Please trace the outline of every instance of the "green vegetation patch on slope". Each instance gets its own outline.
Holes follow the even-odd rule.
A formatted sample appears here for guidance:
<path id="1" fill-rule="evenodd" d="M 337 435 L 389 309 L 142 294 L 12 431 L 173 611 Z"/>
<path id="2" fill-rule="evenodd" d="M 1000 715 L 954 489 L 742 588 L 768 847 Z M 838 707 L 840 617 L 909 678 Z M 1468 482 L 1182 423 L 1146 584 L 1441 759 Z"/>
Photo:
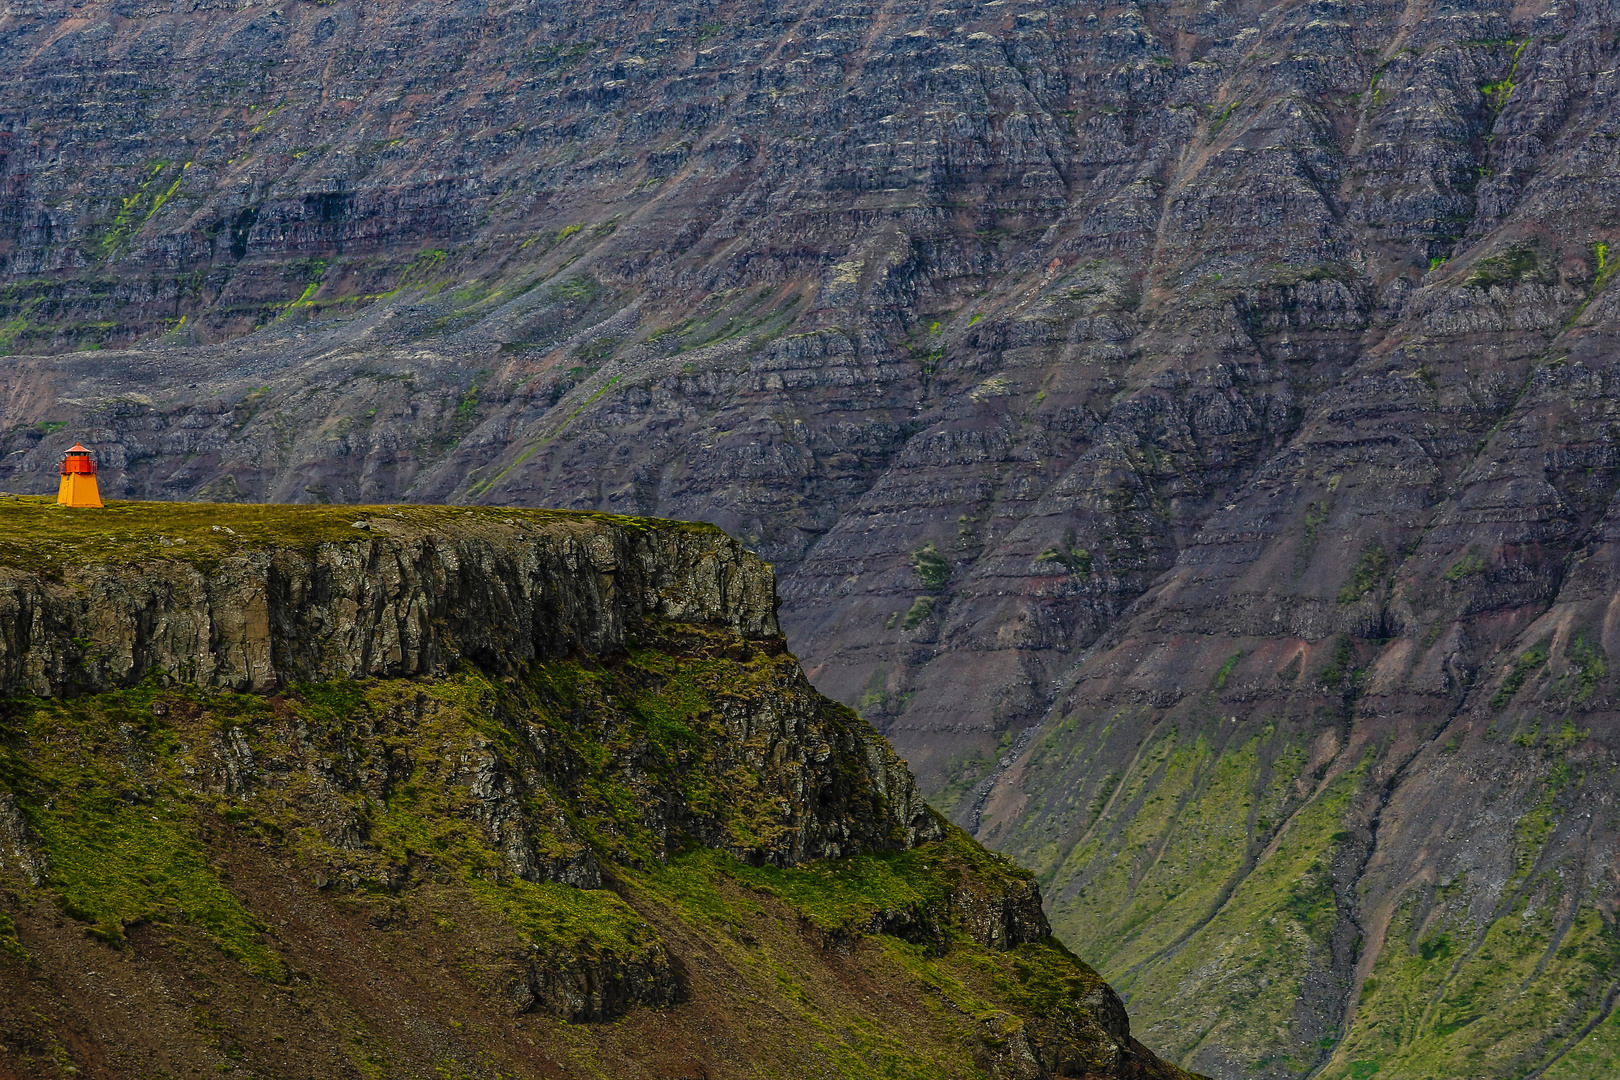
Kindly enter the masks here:
<path id="1" fill-rule="evenodd" d="M 1353 604 L 1376 587 L 1384 577 L 1388 563 L 1388 557 L 1382 545 L 1375 541 L 1368 545 L 1352 571 L 1350 578 L 1340 590 L 1337 597 L 1338 604 Z"/>
<path id="2" fill-rule="evenodd" d="M 90 925 L 91 932 L 111 943 L 123 943 L 125 926 L 138 922 L 199 924 L 223 951 L 260 976 L 278 981 L 285 976 L 279 956 L 261 938 L 264 927 L 245 909 L 210 862 L 192 795 L 186 790 L 178 760 L 183 748 L 176 732 L 153 715 L 154 687 L 145 686 L 118 693 L 69 701 L 7 702 L 0 748 L 0 777 L 35 831 L 50 867 L 49 881 L 64 912 Z M 265 709 L 262 699 L 223 695 L 211 703 L 222 722 Z"/>
<path id="3" fill-rule="evenodd" d="M 296 684 L 267 699 L 158 683 L 65 701 L 7 701 L 0 773 L 50 864 L 43 887 L 12 910 L 34 927 L 34 906 L 55 900 L 101 944 L 139 952 L 188 925 L 219 944 L 217 961 L 181 947 L 167 955 L 202 974 L 212 996 L 185 1021 L 214 1053 L 247 1060 L 274 1041 L 236 1032 L 261 1010 L 229 1005 L 229 987 L 277 982 L 295 1025 L 338 972 L 305 976 L 313 955 L 281 916 L 270 931 L 259 919 L 267 868 L 325 934 L 399 935 L 364 944 L 369 965 L 388 963 L 402 941 L 411 964 L 456 957 L 425 982 L 438 995 L 450 981 L 500 1015 L 545 989 L 526 970 L 574 971 L 586 1000 L 617 979 L 621 999 L 670 1003 L 635 995 L 638 985 L 674 985 L 668 957 L 693 948 L 727 972 L 727 1024 L 758 1014 L 773 1018 L 750 1074 L 946 1078 L 977 1076 L 1029 1045 L 1074 1074 L 1107 1070 L 1116 1051 L 1083 1002 L 1102 979 L 1050 938 L 996 950 L 972 939 L 959 905 L 1029 895 L 1030 875 L 943 823 L 936 843 L 780 866 L 783 784 L 770 735 L 789 716 L 834 778 L 852 824 L 874 811 L 876 794 L 860 790 L 872 733 L 848 710 L 813 695 L 790 656 L 718 629 L 648 624 L 622 657 L 555 660 L 502 680 L 468 667 L 447 677 Z M 570 1027 L 567 1017 L 680 1025 L 682 1013 L 543 1003 L 522 1029 L 586 1075 L 624 1075 L 609 1052 L 620 1026 Z M 354 1011 L 344 1051 L 365 1076 L 410 1075 L 415 1043 Z M 8 917 L 0 926 L 0 978 L 30 954 Z M 595 866 L 603 887 L 577 887 L 544 876 Z M 457 1022 L 444 1038 L 474 1037 Z M 432 1067 L 461 1071 L 454 1054 Z"/>
<path id="4" fill-rule="evenodd" d="M 1553 841 L 1566 815 L 1592 792 L 1584 775 L 1562 776 L 1558 767 L 1575 741 L 1566 738 L 1541 749 L 1546 776 L 1538 801 L 1518 815 L 1513 834 L 1511 873 L 1499 890 L 1465 874 L 1408 891 L 1397 904 L 1373 970 L 1361 988 L 1353 1026 L 1323 1075 L 1331 1080 L 1354 1076 L 1374 1064 L 1387 1075 L 1521 1075 L 1529 1066 L 1559 1060 L 1566 1050 L 1578 1061 L 1600 1060 L 1609 1054 L 1609 1034 L 1601 1024 L 1582 1040 L 1579 1030 L 1601 1018 L 1620 963 L 1620 933 L 1599 906 L 1602 894 L 1578 873 L 1569 873 Z"/>
<path id="5" fill-rule="evenodd" d="M 1537 671 L 1546 663 L 1549 654 L 1547 642 L 1541 642 L 1533 646 L 1514 660 L 1500 687 L 1490 699 L 1490 703 L 1493 708 L 1500 709 L 1513 699 L 1529 677 Z"/>
<path id="6" fill-rule="evenodd" d="M 944 839 L 906 850 L 819 860 L 791 867 L 751 866 L 725 852 L 695 848 L 640 870 L 628 869 L 618 871 L 626 880 L 662 901 L 684 905 L 696 919 L 712 922 L 729 917 L 713 883 L 721 877 L 732 879 L 755 893 L 778 898 L 821 932 L 862 934 L 872 931 L 875 915 L 909 910 L 936 913 L 944 923 L 951 897 L 964 889 L 980 896 L 1026 885 L 1032 876 L 1005 858 L 982 848 L 963 831 L 947 824 Z M 953 931 L 951 939 L 967 940 Z"/>
<path id="7" fill-rule="evenodd" d="M 471 884 L 472 894 L 498 911 L 519 934 L 536 945 L 560 948 L 593 956 L 636 957 L 660 943 L 657 932 L 621 898 L 609 890 L 586 890 L 564 884 L 510 879 L 500 884 L 475 879 Z"/>
<path id="8" fill-rule="evenodd" d="M 948 583 L 952 572 L 950 565 L 931 540 L 910 553 L 910 561 L 913 571 L 925 587 L 938 588 Z"/>
<path id="9" fill-rule="evenodd" d="M 1104 980 L 1053 938 L 998 953 L 961 942 L 941 960 L 925 947 L 886 937 L 883 941 L 884 954 L 921 984 L 933 988 L 944 1011 L 976 1020 L 983 1039 L 993 1046 L 1006 1046 L 1015 1034 L 1034 1026 L 1030 1021 L 1037 1017 L 1067 1034 L 1073 1042 L 1068 1060 L 1063 1063 L 1075 1075 L 1107 1072 L 1110 1049 L 1087 1022 L 1091 1016 L 1082 1003 Z"/>
<path id="10" fill-rule="evenodd" d="M 833 932 L 862 931 L 872 927 L 883 913 L 900 913 L 944 919 L 946 905 L 959 890 L 967 889 L 980 896 L 1017 890 L 1034 876 L 1002 857 L 989 852 L 956 827 L 939 818 L 946 839 L 905 851 L 867 854 L 835 860 L 823 860 L 793 868 L 739 867 L 732 873 L 752 887 L 781 897 L 821 930 Z"/>
<path id="11" fill-rule="evenodd" d="M 1589 1080 L 1594 1077 L 1606 1077 L 1620 1075 L 1620 1011 L 1612 1010 L 1605 1016 L 1598 1013 L 1591 1017 L 1591 1030 L 1572 1039 L 1573 1045 L 1560 1046 L 1543 1076 L 1544 1080 Z"/>
<path id="12" fill-rule="evenodd" d="M 1338 849 L 1349 840 L 1342 817 L 1364 786 L 1364 765 L 1329 780 L 1311 766 L 1314 729 L 1286 718 L 1232 717 L 1214 692 L 1192 696 L 1157 722 L 1141 745 L 1114 745 L 1141 717 L 1128 709 L 1087 727 L 1079 716 L 1050 726 L 1029 753 L 1040 774 L 1074 778 L 1030 793 L 1025 820 L 1053 825 L 1021 829 L 1028 845 L 1016 851 L 1048 885 L 1054 930 L 1090 958 L 1130 1001 L 1137 1035 L 1171 1057 L 1189 1061 L 1207 1044 L 1230 1047 L 1261 1076 L 1299 1075 L 1326 1058 L 1317 1032 L 1302 1030 L 1301 999 L 1329 979 L 1340 918 L 1331 869 Z M 1079 838 L 1068 848 L 1058 841 L 1065 836 Z"/>
<path id="13" fill-rule="evenodd" d="M 1441 738 L 1420 760 L 1442 793 L 1510 773 L 1515 781 L 1491 804 L 1487 842 L 1465 845 L 1449 877 L 1433 882 L 1414 876 L 1404 897 L 1358 896 L 1347 887 L 1366 855 L 1366 814 L 1381 794 L 1369 776 L 1398 736 L 1333 747 L 1328 738 L 1337 703 L 1307 702 L 1299 715 L 1270 721 L 1229 715 L 1215 694 L 1189 695 L 1168 712 L 1117 711 L 1092 722 L 1084 715 L 1049 724 L 1028 754 L 1044 785 L 1030 784 L 1015 855 L 1033 863 L 1053 898 L 1052 923 L 1129 997 L 1138 1036 L 1182 1062 L 1231 1061 L 1257 1076 L 1363 1080 L 1368 1077 L 1525 1076 L 1546 1065 L 1550 1076 L 1587 1076 L 1569 1062 L 1598 1063 L 1620 1057 L 1609 996 L 1620 973 L 1620 932 L 1605 905 L 1606 891 L 1583 854 L 1612 771 L 1575 706 L 1596 695 L 1608 662 L 1588 631 L 1571 630 L 1560 654 L 1553 637 L 1505 658 L 1494 683 L 1479 688 L 1483 731 Z M 1336 684 L 1354 681 L 1355 642 L 1342 639 L 1317 645 L 1344 674 Z M 1356 962 L 1372 951 L 1370 978 L 1356 984 Z M 1391 848 L 1408 841 L 1391 825 Z"/>
<path id="14" fill-rule="evenodd" d="M 1121 821 L 1090 830 L 1054 873 L 1055 917 L 1112 970 L 1130 969 L 1172 945 L 1184 926 L 1201 922 L 1213 913 L 1230 885 L 1298 803 L 1292 785 L 1305 760 L 1305 747 L 1295 740 L 1267 746 L 1275 733 L 1264 729 L 1217 750 L 1205 734 L 1186 735 L 1171 729 L 1151 745 L 1111 794 Z M 1125 858 L 1109 859 L 1110 851 L 1119 851 Z"/>
<path id="15" fill-rule="evenodd" d="M 1286 1062 L 1290 1070 L 1305 1071 L 1316 1057 L 1294 1029 L 1299 1020 L 1298 1006 L 1311 981 L 1326 975 L 1330 958 L 1329 936 L 1338 918 L 1329 866 L 1347 802 L 1360 788 L 1361 769 L 1339 777 L 1292 815 L 1280 834 L 1209 919 L 1191 934 L 1182 948 L 1151 957 L 1127 980 L 1133 996 L 1168 1002 L 1170 990 L 1221 1006 L 1215 1026 L 1221 1042 L 1254 1061 Z M 1207 1023 L 1162 1009 L 1142 1017 L 1144 1030 L 1161 1041 L 1175 1040 L 1181 1054 L 1213 1034 Z"/>
<path id="16" fill-rule="evenodd" d="M 1062 1062 L 1077 1075 L 1108 1072 L 1110 1052 L 1083 1001 L 1104 984 L 1100 976 L 1052 938 L 997 951 L 975 943 L 957 928 L 945 927 L 943 941 L 911 941 L 891 934 L 874 934 L 876 949 L 850 948 L 851 962 L 878 980 L 893 971 L 924 991 L 931 1023 L 905 1034 L 873 1028 L 815 992 L 796 967 L 782 964 L 755 932 L 768 919 L 772 899 L 781 902 L 800 919 L 824 930 L 847 930 L 881 910 L 916 904 L 938 904 L 964 883 L 995 888 L 998 881 L 1025 882 L 1027 875 L 999 856 L 987 852 L 957 829 L 942 840 L 911 851 L 824 861 L 791 868 L 751 867 L 721 852 L 692 851 L 624 877 L 632 895 L 679 914 L 684 922 L 704 928 L 708 941 L 762 984 L 775 983 L 787 1005 L 777 1008 L 823 1032 L 810 1059 L 841 1077 L 965 1077 L 982 1075 L 986 1059 L 1006 1052 L 1018 1036 L 1049 1043 L 1056 1031 L 1069 1042 Z M 937 1043 L 982 1048 L 978 1054 L 940 1054 Z"/>
<path id="17" fill-rule="evenodd" d="M 1459 879 L 1439 888 L 1437 896 L 1414 892 L 1405 897 L 1387 931 L 1384 948 L 1359 998 L 1355 1025 L 1324 1076 L 1335 1079 L 1355 1076 L 1358 1062 L 1376 1062 L 1388 1075 L 1511 1075 L 1541 1054 L 1549 1040 L 1559 1041 L 1560 1017 L 1596 1015 L 1620 953 L 1620 942 L 1595 911 L 1587 907 L 1568 925 L 1561 928 L 1556 908 L 1520 899 L 1494 914 L 1481 933 L 1458 902 L 1470 883 Z M 1600 1035 L 1591 1052 L 1602 1053 Z"/>
<path id="18" fill-rule="evenodd" d="M 1522 281 L 1541 281 L 1546 276 L 1534 247 L 1527 245 L 1515 245 L 1498 254 L 1477 260 L 1470 273 L 1463 281 L 1463 285 L 1487 288 L 1498 285 L 1512 286 Z M 1511 83 L 1501 84 L 1511 93 Z"/>

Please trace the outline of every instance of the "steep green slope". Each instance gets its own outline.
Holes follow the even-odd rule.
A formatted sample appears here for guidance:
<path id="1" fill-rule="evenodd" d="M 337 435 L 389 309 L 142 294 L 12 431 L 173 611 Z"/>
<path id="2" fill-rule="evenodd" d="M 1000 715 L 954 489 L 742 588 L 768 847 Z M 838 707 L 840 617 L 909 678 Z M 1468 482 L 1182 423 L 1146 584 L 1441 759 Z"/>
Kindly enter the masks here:
<path id="1" fill-rule="evenodd" d="M 1614 756 L 1589 727 L 1599 718 L 1570 697 L 1581 673 L 1565 652 L 1514 707 L 1515 664 L 1504 662 L 1478 693 L 1481 706 L 1418 733 L 1395 726 L 1360 732 L 1317 707 L 1298 718 L 1253 705 L 1253 686 L 1231 696 L 1201 692 L 1162 714 L 1130 709 L 1088 729 L 1073 715 L 1052 726 L 1031 746 L 1027 768 L 1068 782 L 1026 787 L 1019 805 L 1025 827 L 1007 847 L 1038 871 L 1057 933 L 1094 961 L 1125 996 L 1146 1035 L 1168 1057 L 1227 1075 L 1367 1077 L 1600 1077 L 1615 1058 L 1613 1009 L 1620 972 L 1620 937 L 1609 906 Z M 1307 671 L 1300 681 L 1320 687 L 1321 671 Z"/>
<path id="2" fill-rule="evenodd" d="M 156 664 L 129 684 L 70 696 L 11 696 L 0 707 L 0 1076 L 495 1076 L 1182 1077 L 1130 1038 L 1120 1003 L 1098 975 L 1051 938 L 1032 877 L 925 809 L 903 764 L 858 715 L 814 693 L 776 634 L 749 637 L 724 622 L 730 607 L 687 621 L 648 614 L 630 571 L 606 573 L 620 607 L 644 609 L 609 650 L 572 649 L 488 668 L 451 655 L 443 672 L 408 677 L 282 681 L 267 695 L 203 689 Z M 675 524 L 532 515 L 518 544 L 545 569 L 545 525 L 574 540 L 636 543 Z M 54 584 L 86 605 L 72 618 L 93 619 L 98 596 L 161 570 L 138 543 L 139 563 L 77 565 Z M 218 525 L 308 530 L 329 510 L 219 511 Z M 302 552 L 315 566 L 342 566 L 379 538 L 347 526 Z M 696 573 L 728 551 L 725 537 L 705 530 L 690 565 L 639 565 L 647 578 Z M 420 523 L 401 548 L 474 542 L 479 526 Z M 1 571 L 0 614 L 16 615 L 38 580 L 13 568 Z M 0 641 L 0 663 L 45 647 L 12 619 Z M 77 530 L 133 518 L 62 518 Z M 51 541 L 44 531 L 10 541 L 37 550 Z M 208 576 L 238 581 L 227 557 Z"/>

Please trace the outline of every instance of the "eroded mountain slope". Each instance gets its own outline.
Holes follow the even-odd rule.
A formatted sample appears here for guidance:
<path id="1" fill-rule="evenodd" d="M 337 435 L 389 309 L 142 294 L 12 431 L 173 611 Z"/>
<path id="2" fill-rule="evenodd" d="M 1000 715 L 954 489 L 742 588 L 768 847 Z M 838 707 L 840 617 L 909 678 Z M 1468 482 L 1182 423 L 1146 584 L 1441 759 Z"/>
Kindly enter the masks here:
<path id="1" fill-rule="evenodd" d="M 1365 380 L 1405 391 L 1416 405 L 1405 428 L 1385 413 L 1376 441 L 1351 435 L 1364 412 L 1348 400 L 1307 418 L 1293 455 L 1262 472 L 1200 531 L 1172 569 L 1079 667 L 1057 707 L 979 806 L 979 835 L 1036 868 L 1050 892 L 1054 925 L 1119 981 L 1164 1044 L 1215 1072 L 1299 1075 L 1325 1062 L 1324 1075 L 1597 1076 L 1612 1068 L 1620 941 L 1614 921 L 1616 820 L 1614 683 L 1608 661 L 1615 651 L 1613 381 L 1608 340 L 1576 323 L 1563 354 L 1531 370 L 1516 401 L 1459 464 L 1438 450 L 1390 459 L 1384 449 L 1418 442 L 1455 383 L 1442 371 L 1400 370 L 1400 353 Z"/>
<path id="2" fill-rule="evenodd" d="M 7 484 L 47 484 L 68 424 L 96 448 L 115 493 L 178 498 L 356 501 L 398 497 L 653 512 L 720 522 L 783 566 L 787 625 L 818 686 L 877 720 L 944 802 L 962 801 L 1020 729 L 1042 714 L 1065 672 L 1252 477 L 1299 454 L 1308 418 L 1339 410 L 1349 442 L 1403 472 L 1404 530 L 1427 513 L 1568 326 L 1606 327 L 1612 232 L 1613 14 L 1606 5 L 1515 6 L 1504 3 L 1051 4 L 998 0 L 967 5 L 302 4 L 271 8 L 13 5 L 0 17 L 5 73 L 4 334 L 14 354 L 144 341 L 139 350 L 11 361 L 3 415 Z"/>
<path id="3" fill-rule="evenodd" d="M 10 7 L 0 23 L 16 72 L 6 75 L 6 332 L 19 355 L 165 332 L 134 349 L 8 360 L 0 481 L 47 491 L 69 436 L 87 438 L 114 494 L 229 500 L 443 499 L 655 512 L 722 522 L 784 567 L 784 622 L 818 686 L 877 720 L 956 819 L 1040 870 L 1059 930 L 1096 959 L 1182 1060 L 1220 1075 L 1589 1075 L 1608 1067 L 1615 986 L 1607 543 L 1614 491 L 1616 12 L 1610 4 L 1402 3 L 1043 5 L 1003 0 L 976 5 L 368 7 L 343 3 L 240 10 Z"/>

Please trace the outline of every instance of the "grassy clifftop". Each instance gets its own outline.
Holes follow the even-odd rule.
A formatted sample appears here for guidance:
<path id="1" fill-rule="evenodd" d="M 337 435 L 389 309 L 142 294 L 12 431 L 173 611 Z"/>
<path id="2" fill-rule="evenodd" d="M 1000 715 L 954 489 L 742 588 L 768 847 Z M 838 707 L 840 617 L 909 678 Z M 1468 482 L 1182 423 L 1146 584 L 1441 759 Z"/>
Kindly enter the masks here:
<path id="1" fill-rule="evenodd" d="M 444 674 L 466 659 L 504 675 L 533 660 L 581 651 L 599 656 L 623 650 L 628 628 L 647 616 L 731 628 L 750 640 L 779 639 L 772 568 L 712 526 L 586 513 L 433 507 L 319 507 L 114 503 L 104 510 L 70 510 L 39 499 L 0 496 L 0 693 L 73 694 L 128 688 L 154 672 L 212 689 L 269 691 L 282 683 L 348 677 Z"/>
<path id="2" fill-rule="evenodd" d="M 376 528 L 416 533 L 439 529 L 526 526 L 532 529 L 555 523 L 598 522 L 631 532 L 673 530 L 722 537 L 721 529 L 704 523 L 582 512 L 493 507 L 400 505 L 374 506 L 178 503 L 142 501 L 110 501 L 100 510 L 60 508 L 51 497 L 0 493 L 0 566 L 34 572 L 58 572 L 73 565 L 134 563 L 152 557 L 213 569 L 226 558 L 256 549 L 286 548 L 312 554 L 320 545 L 350 543 Z"/>

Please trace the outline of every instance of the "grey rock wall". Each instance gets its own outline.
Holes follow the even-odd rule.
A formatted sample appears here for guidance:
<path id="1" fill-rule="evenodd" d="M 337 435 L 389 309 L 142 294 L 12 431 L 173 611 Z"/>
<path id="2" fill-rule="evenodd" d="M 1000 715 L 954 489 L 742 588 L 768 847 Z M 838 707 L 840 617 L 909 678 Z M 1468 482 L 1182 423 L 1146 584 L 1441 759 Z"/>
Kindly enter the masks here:
<path id="1" fill-rule="evenodd" d="M 263 692 L 287 681 L 427 675 L 466 659 L 498 673 L 528 661 L 580 651 L 600 656 L 623 650 L 627 632 L 646 617 L 725 626 L 752 640 L 778 637 L 772 568 L 717 530 L 679 526 L 638 530 L 589 520 L 433 529 L 397 522 L 384 511 L 358 515 L 354 540 L 303 550 L 291 543 L 248 550 L 208 566 L 171 558 L 75 568 L 60 580 L 0 567 L 0 693 L 50 695 L 108 690 L 137 682 L 151 672 L 208 687 Z"/>

